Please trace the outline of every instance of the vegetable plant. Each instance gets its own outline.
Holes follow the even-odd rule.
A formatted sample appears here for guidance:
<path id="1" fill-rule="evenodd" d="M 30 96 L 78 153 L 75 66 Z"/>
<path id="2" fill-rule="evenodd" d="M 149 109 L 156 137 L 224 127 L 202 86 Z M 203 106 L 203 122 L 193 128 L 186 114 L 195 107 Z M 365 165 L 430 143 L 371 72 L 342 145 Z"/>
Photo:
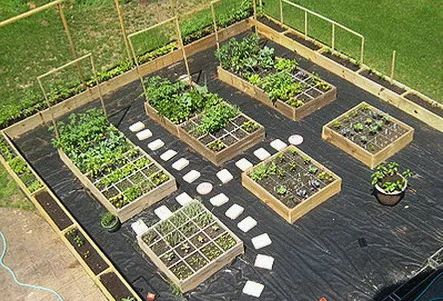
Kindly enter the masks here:
<path id="1" fill-rule="evenodd" d="M 371 176 L 371 185 L 377 185 L 387 192 L 390 193 L 403 191 L 408 180 L 413 174 L 410 169 L 406 169 L 400 172 L 400 167 L 398 163 L 393 161 L 379 164 Z"/>

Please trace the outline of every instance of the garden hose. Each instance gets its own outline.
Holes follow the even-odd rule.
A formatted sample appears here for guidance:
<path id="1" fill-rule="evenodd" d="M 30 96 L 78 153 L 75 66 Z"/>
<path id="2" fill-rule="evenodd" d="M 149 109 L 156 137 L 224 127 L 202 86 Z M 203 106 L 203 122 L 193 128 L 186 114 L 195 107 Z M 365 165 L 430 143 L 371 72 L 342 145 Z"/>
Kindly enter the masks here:
<path id="1" fill-rule="evenodd" d="M 48 292 L 54 295 L 56 299 L 56 300 L 60 301 L 64 301 L 64 300 L 60 294 L 51 289 L 35 285 L 27 284 L 20 282 L 17 278 L 15 274 L 12 269 L 7 266 L 3 261 L 6 255 L 7 251 L 7 242 L 5 237 L 3 233 L 0 231 L 0 238 L 1 236 L 3 246 L 3 250 L 0 256 L 0 266 L 7 270 L 12 276 L 14 282 L 20 286 L 37 290 Z"/>
<path id="2" fill-rule="evenodd" d="M 428 290 L 439 278 L 443 276 L 443 272 L 442 272 L 430 282 L 420 294 L 419 296 L 414 299 L 416 301 L 420 299 Z M 443 296 L 439 296 L 439 297 L 432 298 L 432 299 L 428 301 L 439 301 L 443 300 Z"/>

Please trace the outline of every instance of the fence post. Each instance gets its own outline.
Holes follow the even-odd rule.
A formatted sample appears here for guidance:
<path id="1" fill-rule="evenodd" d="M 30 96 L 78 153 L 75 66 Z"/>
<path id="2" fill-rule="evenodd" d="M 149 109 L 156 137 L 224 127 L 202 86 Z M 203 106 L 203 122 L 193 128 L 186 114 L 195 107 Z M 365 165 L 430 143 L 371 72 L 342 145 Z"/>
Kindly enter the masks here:
<path id="1" fill-rule="evenodd" d="M 305 33 L 305 39 L 307 39 L 308 33 L 308 14 L 306 10 L 303 12 L 305 12 L 304 17 L 304 26 L 305 30 L 304 35 Z"/>
<path id="2" fill-rule="evenodd" d="M 394 77 L 394 73 L 396 58 L 396 50 L 393 50 L 392 57 L 391 68 L 390 79 L 390 83 L 392 84 Z"/>
<path id="3" fill-rule="evenodd" d="M 332 37 L 331 42 L 332 50 L 335 50 L 335 23 L 332 23 Z"/>

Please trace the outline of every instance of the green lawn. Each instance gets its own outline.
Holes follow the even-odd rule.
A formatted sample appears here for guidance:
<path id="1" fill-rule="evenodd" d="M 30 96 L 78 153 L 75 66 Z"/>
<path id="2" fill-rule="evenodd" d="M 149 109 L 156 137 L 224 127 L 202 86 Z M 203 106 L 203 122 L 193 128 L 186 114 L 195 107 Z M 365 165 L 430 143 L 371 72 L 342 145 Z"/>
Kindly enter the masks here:
<path id="1" fill-rule="evenodd" d="M 371 67 L 389 75 L 392 52 L 395 48 L 397 52 L 397 60 L 395 78 L 400 81 L 440 102 L 443 102 L 443 73 L 442 69 L 443 57 L 443 1 L 427 0 L 400 0 L 396 1 L 386 0 L 328 0 L 294 0 L 292 2 L 297 3 L 336 21 L 364 35 L 365 39 L 365 63 Z M 359 58 L 359 40 L 344 32 L 336 30 L 337 46 L 347 53 Z M 331 35 L 331 27 L 322 20 L 315 17 L 308 19 L 308 32 L 313 33 L 315 37 L 329 43 Z M 284 19 L 292 25 L 303 31 L 304 27 L 304 18 L 298 10 L 284 3 Z M 280 13 L 279 0 L 263 0 L 265 4 L 265 11 L 278 18 Z"/>

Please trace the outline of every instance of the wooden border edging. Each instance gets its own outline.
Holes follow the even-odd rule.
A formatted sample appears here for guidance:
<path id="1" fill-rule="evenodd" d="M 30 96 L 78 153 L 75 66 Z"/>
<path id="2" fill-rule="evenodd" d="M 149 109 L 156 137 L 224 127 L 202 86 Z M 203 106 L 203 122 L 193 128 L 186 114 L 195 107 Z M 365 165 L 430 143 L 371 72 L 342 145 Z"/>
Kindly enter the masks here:
<path id="1" fill-rule="evenodd" d="M 70 112 L 99 98 L 99 90 L 96 86 L 65 100 L 47 109 L 41 111 L 4 129 L 8 136 L 15 138 L 37 127 L 51 122 L 52 118 L 58 118 Z M 144 76 L 176 63 L 183 59 L 182 51 L 178 49 L 139 66 L 140 74 Z M 100 84 L 103 95 L 110 93 L 134 81 L 139 79 L 136 68 L 133 69 Z M 219 31 L 218 36 L 220 41 L 223 41 L 248 30 L 253 26 L 252 18 L 249 18 L 229 26 Z M 194 54 L 216 45 L 215 32 L 209 35 L 183 47 L 189 57 Z"/>
<path id="2" fill-rule="evenodd" d="M 318 65 L 376 96 L 382 100 L 396 107 L 439 131 L 443 132 L 443 118 L 421 106 L 369 79 L 360 74 L 359 71 L 353 71 L 324 56 L 319 52 L 311 49 L 305 46 L 264 24 L 256 20 L 252 20 L 253 24 L 257 27 L 259 34 L 291 50 L 295 51 L 300 55 Z M 300 36 L 298 32 L 286 26 L 285 27 L 290 31 Z"/>

